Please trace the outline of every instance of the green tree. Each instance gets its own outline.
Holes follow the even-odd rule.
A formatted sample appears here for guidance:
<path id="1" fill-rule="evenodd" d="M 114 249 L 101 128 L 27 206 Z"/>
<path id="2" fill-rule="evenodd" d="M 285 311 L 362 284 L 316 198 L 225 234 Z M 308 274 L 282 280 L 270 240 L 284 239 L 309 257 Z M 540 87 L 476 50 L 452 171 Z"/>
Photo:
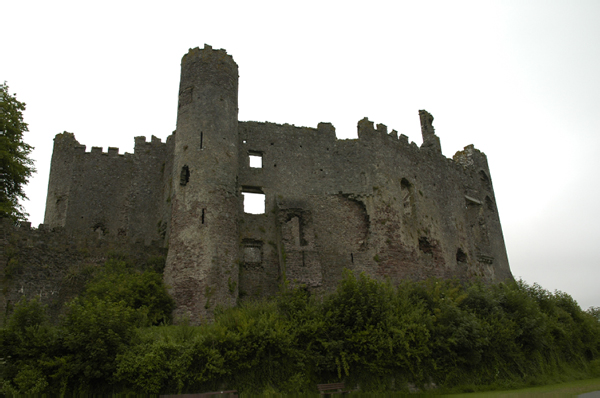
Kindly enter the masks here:
<path id="1" fill-rule="evenodd" d="M 27 199 L 23 189 L 34 171 L 33 162 L 29 157 L 33 148 L 23 141 L 23 133 L 29 130 L 23 119 L 23 113 L 26 104 L 17 100 L 15 94 L 11 95 L 8 87 L 5 83 L 0 85 L 0 218 L 10 218 L 15 222 L 25 220 L 27 215 L 18 200 Z"/>
<path id="2" fill-rule="evenodd" d="M 15 310 L 8 319 L 4 328 L 0 328 L 0 392 L 9 396 L 14 395 L 26 395 L 40 393 L 48 387 L 50 371 L 45 364 L 56 354 L 57 342 L 55 329 L 48 324 L 45 307 L 36 299 L 28 300 L 22 299 L 16 306 Z"/>
<path id="3" fill-rule="evenodd" d="M 114 385 L 113 375 L 116 369 L 116 355 L 126 351 L 134 334 L 135 328 L 142 326 L 145 320 L 143 314 L 127 306 L 122 302 L 115 303 L 93 297 L 84 299 L 77 298 L 67 305 L 67 314 L 61 322 L 59 329 L 61 348 L 61 352 L 54 355 L 52 359 L 47 361 L 48 367 L 52 369 L 51 379 L 58 384 L 61 391 L 70 391 L 80 395 L 85 395 L 93 391 L 96 394 L 104 394 L 112 392 Z"/>
<path id="4" fill-rule="evenodd" d="M 97 298 L 104 301 L 114 303 L 123 303 L 126 307 L 140 311 L 146 314 L 148 323 L 152 325 L 167 324 L 171 323 L 171 314 L 174 308 L 174 301 L 168 293 L 160 274 L 153 271 L 139 272 L 133 265 L 123 261 L 112 259 L 107 261 L 103 270 L 97 274 L 87 286 L 83 296 L 87 298 Z"/>

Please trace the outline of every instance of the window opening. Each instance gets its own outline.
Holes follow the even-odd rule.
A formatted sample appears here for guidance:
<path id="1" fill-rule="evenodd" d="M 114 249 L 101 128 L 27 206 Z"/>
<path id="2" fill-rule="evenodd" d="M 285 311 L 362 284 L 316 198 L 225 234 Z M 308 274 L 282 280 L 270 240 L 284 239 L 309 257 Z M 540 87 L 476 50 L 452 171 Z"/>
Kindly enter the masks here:
<path id="1" fill-rule="evenodd" d="M 419 249 L 424 253 L 429 254 L 433 254 L 433 246 L 429 239 L 426 237 L 420 237 L 418 241 L 419 243 Z"/>
<path id="2" fill-rule="evenodd" d="M 288 223 L 291 228 L 292 238 L 295 246 L 300 246 L 301 244 L 301 223 L 299 217 L 295 216 L 288 221 Z"/>
<path id="3" fill-rule="evenodd" d="M 262 158 L 262 153 L 258 152 L 249 152 L 249 164 L 251 168 L 261 168 L 263 167 Z"/>
<path id="4" fill-rule="evenodd" d="M 204 149 L 203 144 L 203 132 L 200 132 L 200 148 L 201 150 Z"/>
<path id="5" fill-rule="evenodd" d="M 202 210 L 201 217 L 201 223 L 204 224 L 205 222 L 205 210 L 207 210 L 203 208 Z"/>
<path id="6" fill-rule="evenodd" d="M 467 256 L 465 252 L 460 248 L 458 248 L 456 254 L 456 259 L 458 263 L 463 263 L 467 262 Z"/>
<path id="7" fill-rule="evenodd" d="M 408 214 L 407 215 L 411 214 L 412 210 L 412 189 L 411 185 L 407 180 L 403 178 L 401 181 L 401 193 L 403 204 L 404 214 Z"/>
<path id="8" fill-rule="evenodd" d="M 180 185 L 185 186 L 189 181 L 190 175 L 190 171 L 188 166 L 186 165 L 185 164 L 182 168 L 180 176 Z"/>
<path id="9" fill-rule="evenodd" d="M 249 264 L 260 264 L 262 261 L 262 242 L 255 240 L 243 240 L 243 257 L 244 263 Z"/>
<path id="10" fill-rule="evenodd" d="M 244 213 L 251 214 L 265 214 L 265 195 L 260 188 L 256 187 L 243 187 L 242 190 L 243 199 Z"/>

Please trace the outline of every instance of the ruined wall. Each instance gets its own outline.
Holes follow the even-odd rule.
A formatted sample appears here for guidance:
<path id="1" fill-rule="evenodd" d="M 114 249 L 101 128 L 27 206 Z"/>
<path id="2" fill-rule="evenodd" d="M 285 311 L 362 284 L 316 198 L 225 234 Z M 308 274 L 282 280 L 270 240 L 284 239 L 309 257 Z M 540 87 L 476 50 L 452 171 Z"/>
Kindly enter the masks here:
<path id="1" fill-rule="evenodd" d="M 167 249 L 154 245 L 148 246 L 130 241 L 124 237 L 97 234 L 91 230 L 84 233 L 68 231 L 61 227 L 52 228 L 43 224 L 36 229 L 31 227 L 29 223 L 23 223 L 19 226 L 15 226 L 6 219 L 0 219 L 0 313 L 4 315 L 9 314 L 19 300 L 37 298 L 49 308 L 51 319 L 55 320 L 62 311 L 64 303 L 71 299 L 81 292 L 86 281 L 93 275 L 97 268 L 102 266 L 111 255 L 124 256 L 139 265 L 164 261 Z M 0 324 L 4 323 L 5 317 L 0 315 Z"/>
<path id="2" fill-rule="evenodd" d="M 101 235 L 123 236 L 133 241 L 149 244 L 153 241 L 164 242 L 170 217 L 170 206 L 168 202 L 168 191 L 171 179 L 173 142 L 163 143 L 155 137 L 148 143 L 144 137 L 136 137 L 134 154 L 119 154 L 118 148 L 108 148 L 108 152 L 102 152 L 101 148 L 93 147 L 90 152 L 85 152 L 86 147 L 80 144 L 70 132 L 56 135 L 52 160 L 46 208 L 45 222 L 50 228 L 63 227 L 70 231 L 85 233 L 91 230 Z"/>
<path id="3" fill-rule="evenodd" d="M 265 194 L 266 214 L 243 214 L 240 228 L 243 258 L 240 273 L 240 294 L 260 295 L 274 292 L 284 276 L 322 292 L 332 290 L 345 267 L 379 278 L 390 277 L 394 283 L 406 278 L 447 277 L 469 278 L 479 276 L 489 281 L 513 278 L 510 272 L 485 155 L 470 146 L 450 160 L 442 156 L 440 141 L 433 131 L 431 115 L 421 110 L 423 144 L 420 148 L 395 132 L 389 133 L 384 125 L 376 126 L 364 118 L 358 125 L 359 138 L 354 140 L 337 140 L 332 125 L 321 124 L 315 129 L 268 123 L 240 122 L 240 188 L 242 192 L 261 192 Z M 262 157 L 262 168 L 249 167 L 249 156 Z"/>
<path id="4" fill-rule="evenodd" d="M 488 282 L 512 279 L 486 156 L 470 145 L 450 159 L 442 155 L 440 138 L 436 135 L 431 113 L 419 111 L 423 144 L 419 146 L 381 124 L 375 126 L 366 118 L 358 122 L 358 139 L 337 140 L 333 125 L 324 122 L 313 128 L 254 122 L 237 122 L 238 66 L 224 50 L 192 48 L 182 59 L 176 132 L 163 143 L 153 137 L 149 143 L 142 137 L 136 137 L 134 154 L 119 155 L 115 147 L 104 153 L 96 147 L 88 154 L 69 132 L 57 135 L 52 161 L 45 222 L 51 227 L 63 227 L 67 232 L 86 234 L 94 230 L 97 236 L 147 244 L 154 242 L 169 248 L 165 279 L 177 304 L 176 317 L 188 317 L 195 324 L 211 318 L 216 305 L 233 306 L 238 300 L 275 294 L 284 281 L 305 285 L 318 295 L 333 290 L 345 268 L 398 282 L 405 278 L 420 279 L 431 277 L 482 278 Z M 244 212 L 244 198 L 252 193 L 264 196 L 265 210 L 261 215 Z"/>

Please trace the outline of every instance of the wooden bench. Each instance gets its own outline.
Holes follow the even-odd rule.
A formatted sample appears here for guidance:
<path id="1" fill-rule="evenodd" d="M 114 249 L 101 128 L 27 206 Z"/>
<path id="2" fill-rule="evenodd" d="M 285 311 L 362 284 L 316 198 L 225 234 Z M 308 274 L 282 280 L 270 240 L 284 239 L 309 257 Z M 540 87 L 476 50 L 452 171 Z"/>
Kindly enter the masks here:
<path id="1" fill-rule="evenodd" d="M 349 390 L 345 390 L 345 387 L 344 382 L 337 382 L 339 383 L 318 384 L 317 387 L 321 395 L 342 394 L 349 393 L 350 391 Z"/>

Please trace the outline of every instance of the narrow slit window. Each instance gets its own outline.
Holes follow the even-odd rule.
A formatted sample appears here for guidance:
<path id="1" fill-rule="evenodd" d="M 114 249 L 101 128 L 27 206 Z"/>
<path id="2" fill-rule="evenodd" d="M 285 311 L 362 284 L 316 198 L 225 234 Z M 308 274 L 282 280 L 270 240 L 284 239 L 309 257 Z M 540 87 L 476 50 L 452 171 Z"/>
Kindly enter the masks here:
<path id="1" fill-rule="evenodd" d="M 265 195 L 261 193 L 242 192 L 243 196 L 244 213 L 253 214 L 265 214 Z"/>
<path id="2" fill-rule="evenodd" d="M 180 185 L 185 186 L 189 181 L 190 175 L 190 171 L 188 166 L 186 165 L 185 164 L 182 168 L 180 176 Z"/>
<path id="3" fill-rule="evenodd" d="M 203 132 L 200 132 L 200 149 L 204 149 L 203 144 Z"/>
<path id="4" fill-rule="evenodd" d="M 401 181 L 401 193 L 403 204 L 404 214 L 409 216 L 412 212 L 412 206 L 413 202 L 412 187 L 410 183 L 404 177 Z"/>
<path id="5" fill-rule="evenodd" d="M 201 218 L 201 223 L 204 224 L 205 222 L 205 213 L 206 209 L 202 209 Z"/>
<path id="6" fill-rule="evenodd" d="M 249 152 L 249 164 L 250 168 L 261 168 L 263 167 L 262 160 L 262 153 L 256 152 Z"/>

